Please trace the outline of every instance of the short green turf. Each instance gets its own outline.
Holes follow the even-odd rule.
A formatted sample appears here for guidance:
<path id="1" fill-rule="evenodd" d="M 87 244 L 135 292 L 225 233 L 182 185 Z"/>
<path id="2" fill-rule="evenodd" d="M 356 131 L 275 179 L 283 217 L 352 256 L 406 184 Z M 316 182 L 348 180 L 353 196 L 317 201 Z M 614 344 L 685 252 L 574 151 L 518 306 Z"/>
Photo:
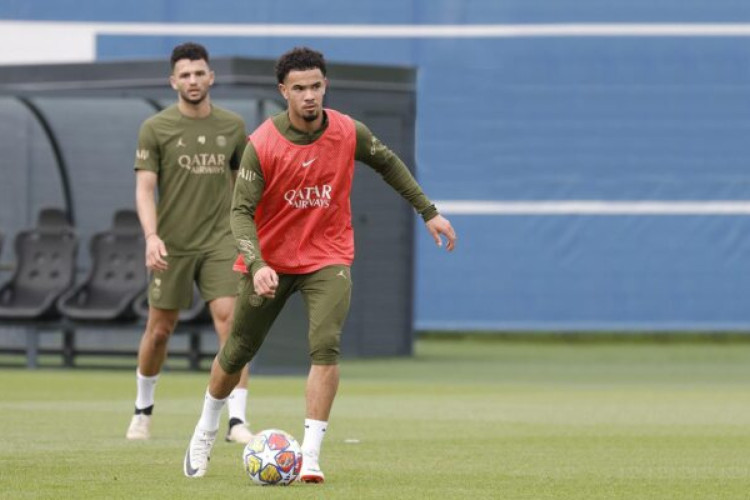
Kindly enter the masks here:
<path id="1" fill-rule="evenodd" d="M 0 369 L 0 498 L 80 498 L 175 499 L 226 498 L 414 499 L 557 498 L 584 499 L 750 499 L 750 346 L 746 343 L 585 343 L 500 341 L 488 339 L 430 339 L 418 341 L 415 358 L 347 361 L 342 364 L 342 381 L 320 461 L 327 478 L 325 485 L 253 486 L 241 470 L 241 446 L 217 441 L 207 477 L 196 480 L 183 478 L 181 466 L 186 445 L 199 414 L 207 373 L 165 372 L 159 383 L 151 442 L 129 442 L 123 437 L 134 405 L 134 373 L 129 370 Z M 251 381 L 249 406 L 253 429 L 278 427 L 302 438 L 304 378 L 259 376 Z"/>

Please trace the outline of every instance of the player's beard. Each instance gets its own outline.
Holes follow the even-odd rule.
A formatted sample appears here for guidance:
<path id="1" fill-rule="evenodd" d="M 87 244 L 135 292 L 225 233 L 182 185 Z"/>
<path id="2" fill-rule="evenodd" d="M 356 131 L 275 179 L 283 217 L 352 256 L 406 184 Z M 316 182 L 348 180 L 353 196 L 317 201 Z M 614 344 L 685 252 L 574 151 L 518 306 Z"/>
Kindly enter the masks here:
<path id="1" fill-rule="evenodd" d="M 319 113 L 320 112 L 315 111 L 309 114 L 304 114 L 302 118 L 303 118 L 304 121 L 309 122 L 313 122 L 318 119 Z"/>
<path id="2" fill-rule="evenodd" d="M 202 93 L 196 98 L 190 98 L 188 93 L 186 92 L 181 94 L 182 99 L 186 102 L 190 104 L 195 106 L 198 105 L 203 102 L 206 98 L 208 94 L 207 92 Z"/>

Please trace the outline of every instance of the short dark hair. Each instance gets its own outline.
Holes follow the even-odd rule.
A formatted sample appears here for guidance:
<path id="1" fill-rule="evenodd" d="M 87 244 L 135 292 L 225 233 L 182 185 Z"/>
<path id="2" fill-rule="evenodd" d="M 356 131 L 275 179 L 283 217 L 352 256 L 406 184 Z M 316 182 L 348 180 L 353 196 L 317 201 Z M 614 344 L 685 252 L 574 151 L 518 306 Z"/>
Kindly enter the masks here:
<path id="1" fill-rule="evenodd" d="M 205 60 L 207 64 L 209 61 L 209 56 L 208 52 L 204 46 L 193 42 L 187 42 L 176 46 L 173 50 L 170 60 L 172 70 L 173 69 L 177 61 L 184 59 L 188 59 L 192 61 Z"/>
<path id="2" fill-rule="evenodd" d="M 282 83 L 286 77 L 291 71 L 301 70 L 319 69 L 324 77 L 326 74 L 326 64 L 323 54 L 307 47 L 296 47 L 291 50 L 283 54 L 277 61 L 275 68 L 278 83 Z"/>

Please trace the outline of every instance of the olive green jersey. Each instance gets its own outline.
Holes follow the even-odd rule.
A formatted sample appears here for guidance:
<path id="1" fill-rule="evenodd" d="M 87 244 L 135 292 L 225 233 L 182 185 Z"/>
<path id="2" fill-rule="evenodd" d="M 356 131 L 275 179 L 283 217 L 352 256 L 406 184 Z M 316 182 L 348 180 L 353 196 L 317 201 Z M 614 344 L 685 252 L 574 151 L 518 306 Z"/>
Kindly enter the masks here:
<path id="1" fill-rule="evenodd" d="M 245 125 L 241 117 L 231 112 L 214 106 L 209 117 L 196 119 L 181 115 L 176 104 L 147 119 L 142 125 L 139 134 L 135 165 L 135 169 L 152 171 L 158 175 L 157 234 L 164 241 L 169 255 L 188 255 L 203 252 L 219 245 L 227 245 L 230 249 L 234 247 L 229 221 L 232 192 L 232 170 L 237 170 L 246 144 L 246 134 Z"/>
<path id="2" fill-rule="evenodd" d="M 247 269 L 252 273 L 266 264 L 259 253 L 253 250 L 260 248 L 254 218 L 256 208 L 261 199 L 265 184 L 259 159 L 253 145 L 249 143 L 243 156 L 233 199 L 231 222 L 235 238 Z M 419 185 L 401 159 L 386 146 L 361 122 L 354 120 L 356 136 L 355 160 L 363 162 L 380 174 L 388 184 L 413 206 L 426 222 L 437 215 L 438 211 L 423 192 Z M 306 133 L 293 127 L 286 111 L 273 116 L 274 127 L 288 140 L 299 145 L 311 144 L 322 136 L 328 125 L 327 117 L 324 117 L 323 127 L 312 133 Z"/>

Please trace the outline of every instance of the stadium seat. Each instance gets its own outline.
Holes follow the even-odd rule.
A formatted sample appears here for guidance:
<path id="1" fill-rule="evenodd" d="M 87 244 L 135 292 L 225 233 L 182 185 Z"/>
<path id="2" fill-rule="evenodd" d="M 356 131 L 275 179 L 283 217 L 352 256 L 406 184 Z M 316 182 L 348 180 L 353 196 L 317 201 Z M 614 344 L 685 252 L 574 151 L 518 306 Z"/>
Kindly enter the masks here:
<path id="1" fill-rule="evenodd" d="M 146 287 L 146 278 L 143 236 L 136 212 L 132 210 L 120 210 L 114 214 L 113 226 L 111 230 L 95 234 L 91 240 L 90 249 L 92 261 L 92 267 L 85 281 L 60 297 L 58 307 L 63 315 L 73 320 L 128 320 L 134 318 L 133 301 Z"/>
<path id="2" fill-rule="evenodd" d="M 0 288 L 0 319 L 30 320 L 53 319 L 59 317 L 59 312 L 54 305 L 61 295 L 73 285 L 75 274 L 75 265 L 78 240 L 64 210 L 53 208 L 45 208 L 40 211 L 36 228 L 18 233 L 15 239 L 16 267 L 11 279 Z"/>

